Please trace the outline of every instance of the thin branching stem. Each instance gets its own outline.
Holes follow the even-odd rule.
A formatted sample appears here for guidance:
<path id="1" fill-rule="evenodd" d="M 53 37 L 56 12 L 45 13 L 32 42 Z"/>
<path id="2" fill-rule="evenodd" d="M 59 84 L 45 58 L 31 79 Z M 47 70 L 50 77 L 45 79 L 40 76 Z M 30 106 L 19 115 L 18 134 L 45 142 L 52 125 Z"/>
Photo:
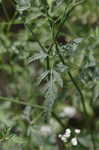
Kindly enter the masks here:
<path id="1" fill-rule="evenodd" d="M 66 127 L 66 126 L 56 114 L 55 112 L 52 112 L 52 115 L 55 120 L 61 125 L 61 127 L 65 129 Z"/>
<path id="2" fill-rule="evenodd" d="M 5 5 L 3 1 L 1 3 L 5 17 L 6 17 L 7 21 L 9 21 L 9 17 L 6 7 L 5 9 Z"/>
<path id="3" fill-rule="evenodd" d="M 97 150 L 95 139 L 94 131 L 91 131 L 91 140 L 93 144 L 93 150 Z"/>
<path id="4" fill-rule="evenodd" d="M 58 36 L 60 32 L 61 28 L 67 20 L 71 12 L 73 11 L 76 6 L 80 5 L 80 4 L 85 2 L 85 0 L 82 0 L 75 3 L 73 5 L 71 4 L 71 7 L 69 9 L 67 8 L 67 6 L 65 7 L 64 13 L 58 28 L 58 30 L 56 34 L 55 39 L 57 39 Z M 67 10 L 68 9 L 68 10 Z"/>
<path id="5" fill-rule="evenodd" d="M 73 5 L 70 5 L 72 6 L 68 9 L 70 10 L 67 10 L 67 6 L 66 5 L 65 10 L 63 16 L 59 25 L 59 27 L 55 37 L 56 40 L 58 35 L 59 35 L 61 28 L 64 24 L 65 22 L 68 18 L 72 10 L 78 5 L 84 2 L 84 0 L 82 0 L 78 2 Z M 87 115 L 87 109 L 86 109 L 84 97 L 82 92 L 80 88 L 73 77 L 71 72 L 69 71 L 68 70 L 68 74 L 71 80 L 78 92 L 81 98 L 81 100 L 83 108 L 85 115 L 86 117 Z M 56 50 L 58 55 L 60 59 L 63 64 L 64 65 L 68 66 L 68 65 L 64 60 L 63 56 L 62 56 L 58 47 L 57 42 L 55 42 Z"/>
<path id="6" fill-rule="evenodd" d="M 50 70 L 50 60 L 49 56 L 52 50 L 53 44 L 54 44 L 53 42 L 49 48 L 47 53 L 48 53 L 46 60 L 47 60 L 47 70 Z M 50 74 L 48 74 L 48 78 L 50 81 Z"/>
<path id="7" fill-rule="evenodd" d="M 42 50 L 46 53 L 47 53 L 45 48 L 42 44 L 37 38 L 36 41 Z M 24 22 L 25 27 L 29 30 L 32 35 L 33 39 L 34 38 L 34 34 L 29 25 L 25 23 Z"/>
<path id="8" fill-rule="evenodd" d="M 27 103 L 17 99 L 18 98 L 11 98 L 13 97 L 9 98 L 11 97 L 6 97 L 0 96 L 0 100 L 2 101 L 6 101 L 18 104 L 28 106 L 32 106 L 30 107 L 41 109 L 45 109 L 45 107 L 43 106 L 38 105 L 30 103 Z"/>
<path id="9" fill-rule="evenodd" d="M 82 92 L 80 88 L 73 77 L 71 72 L 69 71 L 68 70 L 68 74 L 71 80 L 78 92 L 81 98 L 81 101 L 85 115 L 86 117 L 87 115 L 87 109 L 86 109 L 84 97 Z M 64 59 L 61 54 L 57 45 L 57 42 L 56 45 L 56 50 L 58 55 L 60 59 L 64 66 L 65 64 L 67 67 L 67 65 L 64 60 Z"/>

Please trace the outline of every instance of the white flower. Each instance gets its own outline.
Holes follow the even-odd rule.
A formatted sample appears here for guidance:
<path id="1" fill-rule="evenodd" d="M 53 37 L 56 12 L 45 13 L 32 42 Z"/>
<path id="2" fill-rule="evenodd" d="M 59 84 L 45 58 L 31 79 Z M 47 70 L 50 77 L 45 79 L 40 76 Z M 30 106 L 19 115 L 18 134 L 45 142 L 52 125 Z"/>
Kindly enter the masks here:
<path id="1" fill-rule="evenodd" d="M 64 136 L 66 138 L 68 138 L 72 135 L 69 133 L 65 133 Z"/>
<path id="2" fill-rule="evenodd" d="M 76 146 L 78 143 L 77 138 L 75 137 L 71 139 L 71 142 L 73 146 Z"/>
<path id="3" fill-rule="evenodd" d="M 66 137 L 62 136 L 61 139 L 63 142 L 67 142 L 67 141 Z"/>
<path id="4" fill-rule="evenodd" d="M 78 134 L 80 134 L 80 129 L 75 129 L 75 133 Z"/>
<path id="5" fill-rule="evenodd" d="M 57 136 L 60 138 L 63 136 L 60 134 Z"/>
<path id="6" fill-rule="evenodd" d="M 71 131 L 68 127 L 65 131 L 65 133 L 71 134 Z"/>
<path id="7" fill-rule="evenodd" d="M 67 138 L 69 138 L 71 135 L 71 130 L 69 128 L 65 130 L 65 132 L 64 136 Z"/>

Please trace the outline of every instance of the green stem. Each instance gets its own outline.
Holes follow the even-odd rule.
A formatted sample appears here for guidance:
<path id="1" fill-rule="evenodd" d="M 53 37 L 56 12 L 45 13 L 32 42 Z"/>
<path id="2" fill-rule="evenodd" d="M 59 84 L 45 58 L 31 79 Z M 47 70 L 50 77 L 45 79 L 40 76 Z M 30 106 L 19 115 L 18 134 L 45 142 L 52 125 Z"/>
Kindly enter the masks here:
<path id="1" fill-rule="evenodd" d="M 97 150 L 96 145 L 94 133 L 94 131 L 91 131 L 91 138 L 93 146 L 93 150 Z"/>
<path id="2" fill-rule="evenodd" d="M 64 123 L 63 125 L 63 123 L 59 117 L 53 112 L 52 113 L 53 118 L 61 125 L 61 128 L 62 126 L 65 130 L 66 126 Z"/>
<path id="3" fill-rule="evenodd" d="M 16 98 L 12 98 L 4 97 L 0 96 L 0 100 L 5 101 L 6 101 L 19 104 L 19 105 L 32 106 L 30 107 L 41 109 L 45 109 L 45 107 L 43 106 L 38 105 L 24 102 L 22 101 L 20 101 Z"/>
<path id="4" fill-rule="evenodd" d="M 4 12 L 5 18 L 6 16 L 7 21 L 9 21 L 9 16 L 4 4 L 4 2 L 1 2 L 2 7 Z"/>
<path id="5" fill-rule="evenodd" d="M 17 15 L 17 11 L 16 11 L 8 25 L 7 30 L 8 34 L 10 30 L 12 25 L 13 25 Z"/>
<path id="6" fill-rule="evenodd" d="M 87 113 L 87 109 L 86 109 L 84 97 L 82 92 L 80 88 L 74 79 L 71 72 L 69 71 L 68 70 L 68 74 L 71 80 L 78 92 L 81 98 L 81 100 L 83 108 L 85 115 L 86 117 Z M 58 48 L 57 43 L 56 44 L 56 50 L 58 55 L 60 59 L 64 66 L 65 64 L 67 67 L 67 65 L 64 60 L 64 59 L 61 54 Z"/>
<path id="7" fill-rule="evenodd" d="M 68 18 L 70 14 L 76 6 L 80 5 L 82 3 L 86 1 L 84 0 L 80 0 L 82 1 L 79 1 L 73 4 L 70 5 L 72 6 L 68 9 L 67 5 L 65 8 L 65 10 L 63 16 L 59 25 L 58 30 L 56 34 L 55 39 L 57 38 L 59 34 L 61 29 L 65 22 Z"/>
<path id="8" fill-rule="evenodd" d="M 50 70 L 50 60 L 49 56 L 51 51 L 52 51 L 53 43 L 52 43 L 48 50 L 48 53 L 46 61 L 47 59 L 47 70 Z M 48 78 L 50 81 L 50 75 L 49 73 Z"/>
<path id="9" fill-rule="evenodd" d="M 80 88 L 74 79 L 70 71 L 68 71 L 68 74 L 70 78 L 77 90 L 81 98 L 81 100 L 84 112 L 87 117 L 87 110 L 86 109 L 84 97 L 82 92 Z"/>
<path id="10" fill-rule="evenodd" d="M 37 38 L 36 41 L 42 50 L 46 53 L 47 53 L 45 48 Z M 29 26 L 29 25 L 24 22 L 25 27 L 31 32 L 32 36 L 33 37 L 34 37 L 34 33 L 33 32 Z"/>

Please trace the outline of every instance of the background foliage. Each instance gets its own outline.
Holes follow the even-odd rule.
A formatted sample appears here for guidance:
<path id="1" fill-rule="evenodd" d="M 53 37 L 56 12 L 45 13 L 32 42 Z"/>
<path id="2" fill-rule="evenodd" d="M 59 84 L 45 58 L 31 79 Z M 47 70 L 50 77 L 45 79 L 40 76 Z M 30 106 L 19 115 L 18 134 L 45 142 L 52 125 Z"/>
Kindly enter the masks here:
<path id="1" fill-rule="evenodd" d="M 6 0 L 0 0 L 0 78 L 0 149 L 3 150 L 47 150 L 63 150 L 71 148 L 73 150 L 75 149 L 80 150 L 98 150 L 99 146 L 99 71 L 99 4 L 98 0 L 88 0 L 86 1 L 80 0 Z M 68 144 L 62 142 L 58 135 L 65 132 L 63 131 L 67 128 L 73 129 L 81 129 L 81 132 L 78 138 L 78 144 L 76 147 L 71 145 L 68 148 Z"/>

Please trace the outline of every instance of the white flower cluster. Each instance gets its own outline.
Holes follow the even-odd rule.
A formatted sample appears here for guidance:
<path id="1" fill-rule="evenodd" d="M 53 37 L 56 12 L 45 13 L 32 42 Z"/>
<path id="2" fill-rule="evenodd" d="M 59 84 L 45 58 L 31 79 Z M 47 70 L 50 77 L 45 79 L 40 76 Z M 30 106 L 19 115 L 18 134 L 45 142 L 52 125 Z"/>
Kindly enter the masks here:
<path id="1" fill-rule="evenodd" d="M 64 134 L 62 136 L 60 133 L 58 137 L 64 142 L 69 142 L 70 141 L 73 146 L 76 146 L 78 144 L 77 135 L 80 134 L 80 129 L 76 129 L 74 130 L 75 134 L 75 137 L 72 137 L 71 139 L 72 133 L 71 129 L 67 128 L 69 129 L 66 129 Z"/>

